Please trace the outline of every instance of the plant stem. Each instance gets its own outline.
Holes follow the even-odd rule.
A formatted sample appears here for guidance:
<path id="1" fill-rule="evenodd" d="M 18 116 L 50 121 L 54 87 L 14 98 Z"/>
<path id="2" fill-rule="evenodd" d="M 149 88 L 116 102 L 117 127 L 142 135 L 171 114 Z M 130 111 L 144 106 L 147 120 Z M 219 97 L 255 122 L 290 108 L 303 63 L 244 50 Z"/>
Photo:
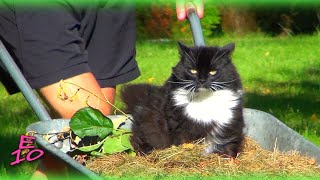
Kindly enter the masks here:
<path id="1" fill-rule="evenodd" d="M 117 111 L 118 111 L 128 118 L 129 118 L 129 116 L 121 110 L 114 105 L 106 98 L 105 94 L 102 95 L 104 95 L 104 99 L 101 98 L 95 94 L 88 90 L 74 83 L 65 81 L 62 81 L 62 83 L 64 83 L 72 85 L 78 87 L 78 88 L 83 90 L 89 93 L 94 96 L 98 99 L 109 104 L 110 105 Z"/>

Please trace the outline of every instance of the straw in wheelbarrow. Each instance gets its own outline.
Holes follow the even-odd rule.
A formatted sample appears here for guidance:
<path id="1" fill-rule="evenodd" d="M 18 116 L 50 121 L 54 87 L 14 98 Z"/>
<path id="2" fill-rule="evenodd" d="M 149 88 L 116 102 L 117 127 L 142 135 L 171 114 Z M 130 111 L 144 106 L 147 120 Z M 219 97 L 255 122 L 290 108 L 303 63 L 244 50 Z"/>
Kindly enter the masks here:
<path id="1" fill-rule="evenodd" d="M 93 171 L 105 176 L 153 176 L 157 174 L 168 175 L 189 175 L 213 176 L 222 175 L 242 175 L 256 173 L 267 175 L 295 175 L 316 176 L 320 176 L 320 169 L 317 165 L 315 159 L 300 155 L 299 153 L 294 151 L 283 153 L 276 150 L 272 151 L 263 150 L 255 141 L 247 137 L 245 140 L 244 149 L 242 153 L 236 158 L 226 158 L 219 156 L 216 154 L 203 154 L 204 146 L 201 140 L 194 143 L 186 144 L 179 146 L 173 146 L 167 149 L 154 151 L 150 154 L 143 156 L 139 156 L 133 157 L 123 153 L 100 157 L 98 158 L 93 158 L 86 163 L 86 166 Z"/>

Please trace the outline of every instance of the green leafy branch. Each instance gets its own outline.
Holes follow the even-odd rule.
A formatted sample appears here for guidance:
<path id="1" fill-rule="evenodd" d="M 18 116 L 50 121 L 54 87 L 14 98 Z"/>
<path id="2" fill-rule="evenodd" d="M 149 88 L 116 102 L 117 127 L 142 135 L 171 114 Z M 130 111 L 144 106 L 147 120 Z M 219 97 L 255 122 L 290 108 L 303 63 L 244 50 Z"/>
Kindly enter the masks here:
<path id="1" fill-rule="evenodd" d="M 69 125 L 71 130 L 80 138 L 98 136 L 101 140 L 95 144 L 87 146 L 78 147 L 77 149 L 84 152 L 91 152 L 92 155 L 101 155 L 117 153 L 122 152 L 127 152 L 132 155 L 136 155 L 135 154 L 134 150 L 130 142 L 130 138 L 132 133 L 129 129 L 118 129 L 114 128 L 113 122 L 109 118 L 105 116 L 98 110 L 91 107 L 86 107 L 77 111 L 73 116 L 70 121 Z"/>

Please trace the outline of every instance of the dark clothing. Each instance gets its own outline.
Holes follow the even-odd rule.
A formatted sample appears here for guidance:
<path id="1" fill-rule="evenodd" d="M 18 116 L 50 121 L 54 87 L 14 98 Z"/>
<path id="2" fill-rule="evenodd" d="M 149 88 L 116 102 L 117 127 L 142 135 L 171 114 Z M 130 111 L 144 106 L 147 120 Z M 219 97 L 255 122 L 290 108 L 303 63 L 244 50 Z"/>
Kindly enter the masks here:
<path id="1" fill-rule="evenodd" d="M 134 79 L 140 75 L 135 58 L 135 20 L 133 8 L 115 6 L 111 7 L 98 1 L 92 1 L 88 7 L 70 5 L 67 1 L 58 1 L 60 2 L 52 6 L 44 7 L 15 7 L 13 3 L 6 8 L 1 7 L 0 12 L 0 37 L 20 68 L 31 87 L 37 89 L 60 81 L 60 80 L 75 76 L 87 72 L 92 72 L 99 83 L 101 87 L 108 87 L 127 82 Z"/>

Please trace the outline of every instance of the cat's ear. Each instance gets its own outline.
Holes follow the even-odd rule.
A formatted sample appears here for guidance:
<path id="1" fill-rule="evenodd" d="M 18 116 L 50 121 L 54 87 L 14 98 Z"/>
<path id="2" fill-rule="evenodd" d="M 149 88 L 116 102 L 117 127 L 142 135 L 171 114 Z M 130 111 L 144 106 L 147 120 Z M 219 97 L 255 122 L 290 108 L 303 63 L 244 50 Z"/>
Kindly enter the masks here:
<path id="1" fill-rule="evenodd" d="M 188 52 L 189 48 L 185 45 L 179 41 L 178 40 L 179 49 L 181 54 L 184 54 Z"/>
<path id="2" fill-rule="evenodd" d="M 221 52 L 227 56 L 231 55 L 235 48 L 235 43 L 231 43 L 221 48 Z"/>

